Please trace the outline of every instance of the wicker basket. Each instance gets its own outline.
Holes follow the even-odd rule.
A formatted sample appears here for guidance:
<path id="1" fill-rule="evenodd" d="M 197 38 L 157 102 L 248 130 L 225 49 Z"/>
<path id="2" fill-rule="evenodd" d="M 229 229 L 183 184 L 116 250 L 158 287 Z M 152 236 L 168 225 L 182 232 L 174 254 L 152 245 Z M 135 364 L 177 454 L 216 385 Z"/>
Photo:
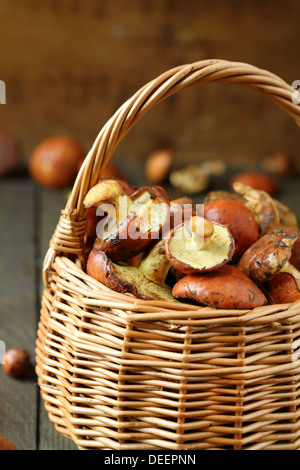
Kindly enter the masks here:
<path id="1" fill-rule="evenodd" d="M 173 68 L 150 82 L 124 103 L 101 130 L 80 171 L 66 206 L 62 212 L 45 259 L 43 272 L 45 287 L 43 295 L 36 350 L 36 369 L 42 396 L 50 418 L 58 431 L 73 440 L 79 449 L 133 450 L 236 449 L 294 450 L 300 448 L 300 303 L 265 306 L 250 311 L 218 310 L 185 304 L 138 300 L 131 296 L 111 291 L 86 274 L 82 268 L 82 254 L 86 220 L 83 200 L 87 192 L 96 182 L 106 164 L 121 140 L 146 111 L 169 96 L 193 85 L 217 81 L 243 85 L 266 95 L 281 107 L 300 125 L 300 109 L 292 100 L 294 89 L 275 75 L 247 64 L 216 60 L 206 60 Z"/>

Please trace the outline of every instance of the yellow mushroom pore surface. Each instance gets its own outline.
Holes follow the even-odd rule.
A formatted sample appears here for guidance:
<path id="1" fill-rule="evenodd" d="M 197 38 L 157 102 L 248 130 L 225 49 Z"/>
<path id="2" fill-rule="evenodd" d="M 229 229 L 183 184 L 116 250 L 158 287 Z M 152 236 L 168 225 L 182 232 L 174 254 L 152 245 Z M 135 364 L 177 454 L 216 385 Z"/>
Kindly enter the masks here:
<path id="1" fill-rule="evenodd" d="M 204 242 L 202 248 L 198 237 L 198 243 L 192 231 L 191 232 L 185 224 L 177 228 L 174 236 L 170 239 L 169 248 L 170 254 L 180 262 L 187 264 L 196 269 L 210 269 L 220 264 L 229 260 L 229 254 L 232 241 L 229 235 L 227 228 L 220 225 L 214 224 L 214 232 L 208 241 Z"/>

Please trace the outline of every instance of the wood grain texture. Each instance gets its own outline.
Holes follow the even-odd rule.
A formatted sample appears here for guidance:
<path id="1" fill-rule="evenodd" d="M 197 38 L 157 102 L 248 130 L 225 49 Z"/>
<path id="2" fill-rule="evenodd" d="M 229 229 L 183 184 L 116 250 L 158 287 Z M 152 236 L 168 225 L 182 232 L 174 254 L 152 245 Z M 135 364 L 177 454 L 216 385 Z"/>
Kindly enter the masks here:
<path id="1" fill-rule="evenodd" d="M 0 126 L 10 128 L 21 140 L 27 158 L 35 145 L 46 136 L 58 133 L 74 134 L 89 149 L 100 129 L 120 105 L 143 85 L 156 76 L 174 66 L 208 58 L 219 58 L 247 62 L 274 72 L 290 83 L 300 78 L 300 66 L 297 60 L 300 35 L 298 24 L 300 5 L 296 0 L 281 2 L 266 0 L 246 2 L 242 0 L 207 0 L 200 2 L 172 0 L 131 0 L 125 3 L 120 0 L 109 2 L 69 0 L 44 1 L 30 0 L 3 0 L 0 6 L 2 44 L 6 44 L 0 51 L 1 66 L 1 78 L 7 84 L 7 104 L 0 109 Z M 164 143 L 174 148 L 178 162 L 221 156 L 228 161 L 256 161 L 279 147 L 284 147 L 300 158 L 297 152 L 298 130 L 288 117 L 263 98 L 241 88 L 215 84 L 187 91 L 181 95 L 172 97 L 150 113 L 126 139 L 117 152 L 117 157 L 133 164 Z"/>
<path id="2" fill-rule="evenodd" d="M 5 374 L 1 365 L 0 372 L 0 434 L 9 440 L 19 449 L 36 449 L 37 420 L 37 396 L 38 392 L 37 381 L 33 370 L 34 366 L 35 334 L 37 315 L 36 307 L 35 272 L 34 197 L 32 182 L 27 180 L 15 182 L 10 181 L 1 181 L 0 188 L 0 219 L 1 223 L 0 238 L 1 261 L 0 266 L 0 300 L 1 304 L 0 321 L 0 339 L 5 342 L 6 349 L 13 348 L 24 348 L 30 355 L 32 369 L 26 377 L 19 379 L 15 379 Z"/>
<path id="3" fill-rule="evenodd" d="M 41 282 L 41 264 L 65 197 L 65 192 L 48 191 L 37 187 L 29 178 L 14 178 L 2 179 L 0 183 L 0 254 L 1 258 L 0 269 L 0 301 L 1 305 L 0 320 L 0 338 L 5 344 L 6 348 L 23 348 L 29 352 L 31 361 L 31 368 L 27 376 L 18 380 L 6 375 L 1 366 L 0 371 L 0 434 L 8 439 L 20 450 L 34 450 L 55 449 L 70 450 L 75 449 L 74 444 L 56 431 L 53 425 L 49 420 L 40 399 L 40 394 L 34 369 L 35 365 L 35 345 L 42 287 Z"/>
<path id="4" fill-rule="evenodd" d="M 65 203 L 67 191 L 61 190 L 51 190 L 35 186 L 36 196 L 36 203 L 35 212 L 37 236 L 36 239 L 36 255 L 38 271 L 36 286 L 39 301 L 38 307 L 39 309 L 41 297 L 44 287 L 42 281 L 42 266 L 44 257 L 49 245 L 49 241 L 52 235 L 58 219 L 61 209 Z M 38 431 L 38 442 L 37 446 L 38 450 L 76 450 L 77 448 L 73 442 L 57 432 L 54 426 L 50 421 L 39 392 L 38 399 L 39 408 Z"/>

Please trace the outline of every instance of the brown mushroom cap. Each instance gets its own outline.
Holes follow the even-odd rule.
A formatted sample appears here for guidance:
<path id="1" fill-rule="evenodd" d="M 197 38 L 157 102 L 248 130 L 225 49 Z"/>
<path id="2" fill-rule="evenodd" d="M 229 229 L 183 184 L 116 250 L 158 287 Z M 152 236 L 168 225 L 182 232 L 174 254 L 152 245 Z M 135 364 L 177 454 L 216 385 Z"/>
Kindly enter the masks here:
<path id="1" fill-rule="evenodd" d="M 165 285 L 161 286 L 147 279 L 137 267 L 126 265 L 119 265 L 112 262 L 104 252 L 94 247 L 90 253 L 87 263 L 87 273 L 92 277 L 111 289 L 117 292 L 125 294 L 133 294 L 135 297 L 146 300 L 151 300 L 176 301 L 172 295 L 171 288 Z"/>
<path id="2" fill-rule="evenodd" d="M 212 221 L 228 227 L 235 240 L 235 252 L 231 261 L 236 262 L 247 249 L 258 239 L 259 233 L 259 229 L 258 224 L 252 212 L 239 201 L 226 199 L 222 199 L 209 202 L 202 207 L 199 214 Z"/>
<path id="3" fill-rule="evenodd" d="M 192 217 L 189 224 L 184 223 L 173 228 L 166 239 L 165 244 L 166 254 L 169 261 L 178 271 L 187 274 L 209 271 L 215 269 L 225 263 L 231 261 L 235 248 L 234 239 L 228 228 L 217 223 L 213 223 L 201 217 Z M 193 229 L 193 221 L 200 221 L 199 225 L 200 233 Z M 200 240 L 200 245 L 197 241 L 197 235 Z M 203 225 L 201 230 L 201 221 L 203 221 Z"/>
<path id="4" fill-rule="evenodd" d="M 245 275 L 232 265 L 225 265 L 215 270 L 207 273 L 199 274 L 191 274 L 185 276 L 174 285 L 172 292 L 174 297 L 178 299 L 188 299 L 205 306 L 209 306 L 213 308 L 236 309 L 251 309 L 267 304 L 266 298 L 260 289 Z"/>
<path id="5" fill-rule="evenodd" d="M 287 228 L 279 228 L 266 234 L 256 241 L 242 256 L 238 264 L 238 268 L 247 276 L 257 283 L 262 284 L 268 281 L 277 275 L 289 261 L 292 251 L 292 247 L 298 236 L 298 231 Z"/>
<path id="6" fill-rule="evenodd" d="M 241 172 L 235 175 L 231 179 L 231 185 L 234 187 L 235 182 L 238 182 L 257 190 L 261 190 L 266 192 L 271 195 L 274 195 L 278 193 L 278 187 L 273 178 L 264 172 L 258 171 L 247 171 L 245 172 Z"/>
<path id="7" fill-rule="evenodd" d="M 161 149 L 153 152 L 148 156 L 145 165 L 145 174 L 148 181 L 152 184 L 161 184 L 167 177 L 171 169 L 174 159 L 174 154 L 171 149 L 165 148 L 166 149 Z"/>
<path id="8" fill-rule="evenodd" d="M 272 303 L 277 304 L 291 303 L 296 301 L 300 299 L 300 290 L 297 282 L 293 275 L 283 272 L 278 274 L 268 282 L 267 287 L 268 294 L 270 298 Z"/>
<path id="9" fill-rule="evenodd" d="M 146 186 L 138 190 L 130 197 L 132 204 L 129 209 L 128 215 L 118 223 L 112 219 L 106 219 L 107 224 L 102 234 L 98 233 L 98 237 L 95 243 L 99 250 L 105 251 L 114 262 L 129 259 L 146 250 L 159 239 L 162 232 L 169 223 L 169 198 L 165 190 L 158 186 L 154 187 Z"/>

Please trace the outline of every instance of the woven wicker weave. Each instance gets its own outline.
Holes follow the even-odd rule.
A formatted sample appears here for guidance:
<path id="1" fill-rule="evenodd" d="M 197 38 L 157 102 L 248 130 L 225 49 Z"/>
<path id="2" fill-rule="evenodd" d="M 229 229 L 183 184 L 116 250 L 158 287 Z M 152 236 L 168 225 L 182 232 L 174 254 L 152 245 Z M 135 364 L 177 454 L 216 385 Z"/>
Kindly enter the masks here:
<path id="1" fill-rule="evenodd" d="M 300 303 L 265 306 L 250 311 L 218 310 L 179 303 L 144 301 L 112 291 L 87 275 L 81 267 L 84 234 L 86 229 L 86 215 L 82 202 L 87 192 L 95 183 L 120 141 L 145 112 L 172 94 L 197 84 L 212 82 L 226 82 L 249 87 L 269 97 L 300 124 L 300 107 L 293 103 L 292 96 L 295 90 L 275 75 L 247 64 L 216 60 L 205 60 L 169 70 L 142 88 L 117 111 L 100 132 L 79 173 L 66 207 L 62 211 L 44 263 L 44 289 L 36 350 L 36 369 L 42 396 L 50 419 L 58 431 L 73 440 L 80 449 L 114 449 L 118 450 L 157 449 L 177 450 L 188 449 L 248 449 L 291 450 L 300 448 L 300 359 Z"/>

